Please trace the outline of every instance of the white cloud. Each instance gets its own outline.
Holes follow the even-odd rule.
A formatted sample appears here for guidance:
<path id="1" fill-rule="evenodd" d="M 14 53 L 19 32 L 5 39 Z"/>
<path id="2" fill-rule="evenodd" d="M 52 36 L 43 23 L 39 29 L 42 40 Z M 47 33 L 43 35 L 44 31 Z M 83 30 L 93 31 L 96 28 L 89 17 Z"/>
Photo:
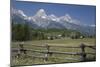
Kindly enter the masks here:
<path id="1" fill-rule="evenodd" d="M 71 19 L 70 23 L 75 23 L 73 24 L 81 25 L 82 23 L 80 21 L 75 19 Z"/>
<path id="2" fill-rule="evenodd" d="M 93 27 L 97 27 L 96 26 L 95 24 L 93 24 L 89 26 Z"/>

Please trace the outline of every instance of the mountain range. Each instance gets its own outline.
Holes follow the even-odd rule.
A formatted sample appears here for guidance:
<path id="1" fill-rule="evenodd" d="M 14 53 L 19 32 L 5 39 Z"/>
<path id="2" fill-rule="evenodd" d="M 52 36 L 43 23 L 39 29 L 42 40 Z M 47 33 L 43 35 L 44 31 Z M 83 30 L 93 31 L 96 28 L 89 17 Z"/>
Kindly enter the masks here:
<path id="1" fill-rule="evenodd" d="M 47 15 L 44 9 L 39 9 L 36 13 L 35 15 L 31 16 L 27 16 L 22 10 L 12 9 L 11 10 L 11 16 L 13 17 L 11 17 L 14 22 L 14 23 L 18 23 L 22 24 L 25 23 L 29 24 L 32 28 L 39 29 L 39 28 L 48 29 L 52 29 L 50 28 L 56 29 L 54 28 L 59 29 L 67 29 L 76 30 L 82 33 L 89 34 L 90 35 L 94 35 L 95 34 L 95 30 L 96 26 L 94 25 L 89 25 L 83 24 L 79 21 L 77 19 L 73 19 L 69 14 L 65 14 L 64 16 L 57 17 L 57 16 L 53 14 Z"/>

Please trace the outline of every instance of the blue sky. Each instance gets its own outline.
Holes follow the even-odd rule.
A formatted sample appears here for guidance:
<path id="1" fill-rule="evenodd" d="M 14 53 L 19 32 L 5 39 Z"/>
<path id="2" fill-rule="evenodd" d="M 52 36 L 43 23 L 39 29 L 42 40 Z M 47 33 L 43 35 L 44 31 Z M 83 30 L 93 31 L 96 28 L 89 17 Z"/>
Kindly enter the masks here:
<path id="1" fill-rule="evenodd" d="M 36 14 L 36 12 L 40 9 L 44 9 L 48 15 L 51 14 L 53 14 L 59 17 L 60 16 L 62 16 L 66 14 L 69 14 L 72 18 L 77 19 L 82 23 L 89 25 L 94 25 L 96 21 L 96 7 L 95 6 L 91 6 L 83 5 L 85 6 L 79 5 L 73 5 L 69 4 L 71 5 L 67 4 L 66 5 L 64 4 L 59 4 L 55 3 L 57 4 L 51 3 L 46 3 L 32 2 L 26 2 L 14 1 L 13 0 L 12 5 L 13 8 L 23 10 L 24 13 L 29 16 L 34 16 L 32 15 Z"/>

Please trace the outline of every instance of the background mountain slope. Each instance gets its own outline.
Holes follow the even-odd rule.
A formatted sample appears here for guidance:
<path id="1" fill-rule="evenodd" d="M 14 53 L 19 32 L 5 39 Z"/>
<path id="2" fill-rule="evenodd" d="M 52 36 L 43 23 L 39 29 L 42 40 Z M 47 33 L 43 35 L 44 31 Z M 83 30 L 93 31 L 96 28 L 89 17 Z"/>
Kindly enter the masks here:
<path id="1" fill-rule="evenodd" d="M 67 14 L 65 16 L 57 17 L 57 16 L 53 14 L 49 15 L 47 15 L 44 9 L 42 9 L 38 10 L 34 16 L 28 16 L 21 10 L 12 9 L 11 12 L 13 24 L 14 23 L 18 24 L 17 23 L 23 24 L 27 23 L 25 24 L 29 24 L 29 26 L 35 29 L 42 29 L 40 28 L 45 29 L 52 29 L 50 28 L 57 29 L 65 29 L 76 30 L 84 34 L 94 35 L 95 33 L 95 26 L 88 25 L 82 24 L 80 23 L 82 22 L 80 22 L 76 19 L 71 18 L 71 16 Z"/>

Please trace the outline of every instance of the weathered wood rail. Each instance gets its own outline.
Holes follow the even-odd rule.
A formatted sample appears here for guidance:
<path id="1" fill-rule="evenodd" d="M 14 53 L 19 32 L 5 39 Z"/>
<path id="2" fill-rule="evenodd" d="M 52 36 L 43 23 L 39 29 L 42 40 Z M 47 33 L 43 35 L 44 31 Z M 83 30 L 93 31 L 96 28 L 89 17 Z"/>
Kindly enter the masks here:
<path id="1" fill-rule="evenodd" d="M 71 55 L 78 55 L 82 58 L 76 59 L 78 58 L 63 58 L 67 60 L 69 60 L 67 59 L 74 60 L 86 61 L 86 58 L 87 54 L 96 55 L 96 52 L 92 53 L 94 52 L 86 52 L 85 49 L 86 47 L 90 48 L 94 50 L 96 50 L 96 46 L 88 46 L 84 44 L 82 44 L 79 46 L 56 46 L 46 45 L 48 44 L 44 45 L 33 45 L 31 46 L 38 47 L 42 47 L 47 49 L 45 50 L 40 51 L 42 50 L 27 49 L 25 48 L 24 47 L 25 44 L 19 44 L 19 48 L 13 48 L 11 49 L 12 55 L 13 57 L 17 57 L 18 58 L 23 54 L 30 57 L 31 56 L 35 58 L 41 58 L 45 61 L 48 61 L 48 58 L 56 58 L 54 57 L 49 57 L 52 56 L 54 54 L 58 54 Z M 81 49 L 81 51 L 79 52 L 68 52 L 54 51 L 50 50 L 51 47 L 55 47 L 66 48 L 74 48 Z M 33 54 L 34 52 L 45 54 L 43 55 L 45 56 L 35 56 L 34 54 L 30 55 L 29 53 L 28 55 L 28 51 L 32 52 Z M 60 58 L 57 57 L 57 59 L 63 59 L 59 57 Z"/>

